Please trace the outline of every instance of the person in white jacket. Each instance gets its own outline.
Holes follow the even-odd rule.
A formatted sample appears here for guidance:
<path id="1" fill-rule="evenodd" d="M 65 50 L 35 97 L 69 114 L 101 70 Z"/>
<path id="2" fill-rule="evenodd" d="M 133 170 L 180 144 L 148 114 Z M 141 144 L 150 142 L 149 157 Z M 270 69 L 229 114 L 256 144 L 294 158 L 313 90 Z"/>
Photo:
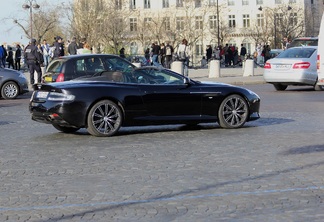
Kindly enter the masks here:
<path id="1" fill-rule="evenodd" d="M 181 44 L 179 46 L 177 51 L 178 59 L 183 63 L 182 70 L 182 75 L 188 76 L 188 70 L 190 54 L 191 50 L 190 51 L 190 46 L 188 45 L 188 41 L 185 39 L 183 39 Z"/>

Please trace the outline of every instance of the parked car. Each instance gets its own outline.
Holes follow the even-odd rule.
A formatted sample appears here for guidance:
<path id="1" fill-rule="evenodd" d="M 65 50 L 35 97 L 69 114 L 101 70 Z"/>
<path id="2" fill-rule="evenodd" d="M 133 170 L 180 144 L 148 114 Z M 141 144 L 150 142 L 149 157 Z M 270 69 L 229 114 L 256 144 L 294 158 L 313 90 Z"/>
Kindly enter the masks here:
<path id="1" fill-rule="evenodd" d="M 19 71 L 11 69 L 5 68 L 0 68 L 0 81 L 1 97 L 5 99 L 14 99 L 18 96 L 27 92 L 29 92 L 28 87 L 28 81 L 23 73 Z"/>
<path id="2" fill-rule="evenodd" d="M 317 51 L 317 46 L 306 46 L 304 47 L 296 47 L 290 48 L 286 50 L 281 53 L 276 57 L 267 61 L 264 67 L 264 78 L 266 82 L 273 84 L 276 90 L 284 90 L 290 85 L 307 85 L 314 86 L 317 91 L 321 89 L 316 85 L 317 79 L 316 61 Z"/>
<path id="3" fill-rule="evenodd" d="M 259 119 L 260 96 L 251 91 L 241 87 L 212 82 L 204 83 L 193 80 L 167 69 L 161 69 L 154 67 L 135 68 L 132 72 L 106 71 L 98 73 L 92 77 L 69 81 L 35 85 L 33 94 L 30 101 L 29 108 L 32 120 L 53 125 L 57 130 L 67 133 L 72 133 L 82 128 L 86 128 L 91 135 L 98 136 L 111 136 L 117 133 L 120 127 L 125 126 L 158 125 L 167 124 L 186 124 L 195 125 L 201 123 L 209 123 L 218 122 L 222 128 L 240 128 L 248 121 Z"/>
<path id="4" fill-rule="evenodd" d="M 324 14 L 323 12 L 322 16 L 320 28 L 319 35 L 317 58 L 317 66 L 318 80 L 317 85 L 323 89 L 324 87 Z"/>
<path id="5" fill-rule="evenodd" d="M 301 46 L 318 46 L 318 37 L 298 37 L 300 38 L 296 38 L 292 40 L 292 42 L 287 45 L 287 48 L 289 48 Z"/>
<path id="6" fill-rule="evenodd" d="M 54 60 L 50 62 L 43 77 L 43 82 L 58 82 L 70 80 L 81 77 L 86 76 L 91 76 L 98 72 L 105 70 L 115 71 L 119 71 L 132 70 L 135 66 L 121 57 L 115 55 L 101 54 L 82 54 L 80 55 L 76 55 L 64 56 Z"/>

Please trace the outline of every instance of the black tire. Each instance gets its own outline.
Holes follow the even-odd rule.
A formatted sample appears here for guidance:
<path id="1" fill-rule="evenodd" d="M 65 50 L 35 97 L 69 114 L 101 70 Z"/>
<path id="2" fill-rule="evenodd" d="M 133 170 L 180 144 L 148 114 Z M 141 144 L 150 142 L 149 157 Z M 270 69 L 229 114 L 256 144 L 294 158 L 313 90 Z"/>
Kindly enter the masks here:
<path id="1" fill-rule="evenodd" d="M 273 84 L 275 89 L 278 91 L 283 91 L 287 89 L 288 85 L 277 84 Z"/>
<path id="2" fill-rule="evenodd" d="M 248 105 L 246 101 L 242 96 L 235 94 L 234 94 L 225 98 L 221 104 L 218 113 L 219 125 L 223 128 L 233 129 L 242 127 L 246 122 L 249 116 Z"/>
<path id="3" fill-rule="evenodd" d="M 87 119 L 87 129 L 90 134 L 94 136 L 103 137 L 113 136 L 113 135 L 117 133 L 122 124 L 122 114 L 121 110 L 116 103 L 113 102 L 109 100 L 104 100 L 97 102 L 90 110 Z"/>
<path id="4" fill-rule="evenodd" d="M 15 99 L 19 94 L 19 86 L 14 82 L 12 81 L 8 81 L 10 82 L 6 82 L 2 87 L 1 90 L 1 94 L 2 98 L 7 99 L 5 100 L 10 99 Z"/>
<path id="5" fill-rule="evenodd" d="M 52 124 L 54 128 L 55 128 L 60 131 L 66 133 L 73 133 L 79 130 L 80 128 L 67 127 L 58 125 L 56 124 Z"/>

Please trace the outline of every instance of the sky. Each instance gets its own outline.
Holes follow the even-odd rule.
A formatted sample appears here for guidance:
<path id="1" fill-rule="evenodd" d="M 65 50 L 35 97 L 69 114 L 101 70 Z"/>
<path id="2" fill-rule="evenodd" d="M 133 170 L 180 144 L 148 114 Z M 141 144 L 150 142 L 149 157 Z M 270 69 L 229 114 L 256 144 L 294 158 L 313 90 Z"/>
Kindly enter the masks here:
<path id="1" fill-rule="evenodd" d="M 0 16 L 0 44 L 6 43 L 11 44 L 14 42 L 19 42 L 22 44 L 28 43 L 28 40 L 24 34 L 21 28 L 13 23 L 13 18 L 20 20 L 20 19 L 29 20 L 29 10 L 22 9 L 22 5 L 31 1 L 36 2 L 42 7 L 42 3 L 45 0 L 36 0 L 38 1 L 32 0 L 0 0 L 1 11 Z M 54 5 L 55 4 L 69 3 L 71 0 L 46 0 Z"/>

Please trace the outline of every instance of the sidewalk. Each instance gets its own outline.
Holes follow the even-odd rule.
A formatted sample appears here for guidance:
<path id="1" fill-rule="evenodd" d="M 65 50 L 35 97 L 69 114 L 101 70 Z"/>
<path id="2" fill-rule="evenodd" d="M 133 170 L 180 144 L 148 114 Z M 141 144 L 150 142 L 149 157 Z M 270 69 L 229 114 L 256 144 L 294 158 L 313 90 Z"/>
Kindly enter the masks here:
<path id="1" fill-rule="evenodd" d="M 236 85 L 258 84 L 262 84 L 266 83 L 263 77 L 263 68 L 259 67 L 254 68 L 254 72 L 253 76 L 247 76 L 243 77 L 243 71 L 244 71 L 242 67 L 234 67 L 236 68 L 228 67 L 222 67 L 220 70 L 220 77 L 216 78 L 209 78 L 209 70 L 208 68 L 202 69 L 189 69 L 189 77 L 194 80 L 201 81 L 210 81 L 226 83 Z"/>

